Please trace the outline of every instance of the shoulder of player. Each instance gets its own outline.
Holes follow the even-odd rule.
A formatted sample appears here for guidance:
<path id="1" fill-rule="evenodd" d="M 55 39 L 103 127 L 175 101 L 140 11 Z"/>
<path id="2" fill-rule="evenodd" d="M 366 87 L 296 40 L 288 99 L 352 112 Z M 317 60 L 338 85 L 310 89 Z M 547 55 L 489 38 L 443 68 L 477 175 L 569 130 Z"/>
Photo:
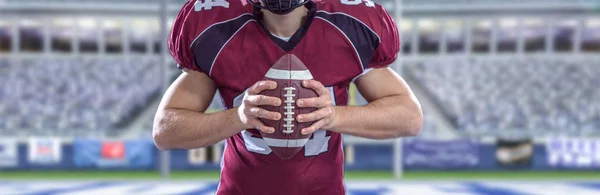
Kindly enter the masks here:
<path id="1" fill-rule="evenodd" d="M 371 26 L 371 23 L 379 18 L 384 11 L 384 8 L 380 5 L 376 3 L 371 0 L 313 0 L 317 5 L 317 14 L 334 15 L 344 15 L 359 20 L 365 24 Z"/>
<path id="2" fill-rule="evenodd" d="M 244 0 L 191 0 L 181 9 L 187 11 L 185 18 L 177 18 L 180 19 L 184 19 L 186 24 L 187 23 L 193 26 L 197 29 L 201 29 L 210 26 L 214 24 L 221 23 L 245 16 L 252 16 L 252 6 Z"/>

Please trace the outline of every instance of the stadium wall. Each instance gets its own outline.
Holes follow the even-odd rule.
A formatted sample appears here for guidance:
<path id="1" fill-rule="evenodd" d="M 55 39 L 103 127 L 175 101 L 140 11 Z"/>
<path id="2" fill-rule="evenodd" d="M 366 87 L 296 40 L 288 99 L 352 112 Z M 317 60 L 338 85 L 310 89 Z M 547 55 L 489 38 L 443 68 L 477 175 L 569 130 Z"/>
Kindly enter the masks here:
<path id="1" fill-rule="evenodd" d="M 420 140 L 416 139 L 405 141 L 403 145 L 403 166 L 405 170 L 478 170 L 482 171 L 527 170 L 539 171 L 550 170 L 600 170 L 600 157 L 596 154 L 600 147 L 600 141 L 589 139 L 578 139 L 554 139 L 544 143 L 534 143 L 528 140 L 507 141 L 499 140 L 494 143 L 486 143 L 470 140 L 453 140 L 449 141 L 431 140 Z M 0 163 L 0 170 L 152 170 L 156 170 L 160 167 L 159 151 L 153 145 L 152 140 L 104 141 L 81 139 L 75 140 L 71 143 L 62 144 L 46 139 L 33 139 L 25 143 L 16 143 L 16 162 L 12 166 Z M 358 144 L 353 146 L 353 160 L 345 162 L 345 169 L 350 170 L 391 170 L 393 166 L 392 153 L 393 149 L 391 145 Z M 220 161 L 220 147 L 212 150 L 199 151 L 191 150 L 170 150 L 170 157 L 171 170 L 218 170 Z M 5 142 L 1 142 L 0 155 L 11 147 Z"/>

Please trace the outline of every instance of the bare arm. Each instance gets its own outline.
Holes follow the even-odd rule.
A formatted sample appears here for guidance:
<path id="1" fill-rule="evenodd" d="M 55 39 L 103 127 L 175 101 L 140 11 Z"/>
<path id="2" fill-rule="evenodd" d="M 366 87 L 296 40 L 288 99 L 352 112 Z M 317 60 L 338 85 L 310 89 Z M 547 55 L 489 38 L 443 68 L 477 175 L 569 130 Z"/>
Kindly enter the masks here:
<path id="1" fill-rule="evenodd" d="M 234 135 L 245 129 L 255 128 L 267 133 L 273 133 L 275 128 L 266 126 L 257 118 L 263 118 L 277 120 L 281 118 L 280 113 L 270 112 L 258 107 L 260 105 L 269 105 L 278 106 L 282 102 L 277 98 L 258 95 L 261 91 L 276 88 L 276 83 L 271 81 L 260 81 L 254 84 L 246 93 L 240 107 L 209 114 L 204 113 L 211 102 L 215 93 L 216 88 L 213 82 L 206 74 L 190 70 L 179 77 L 169 88 L 162 99 L 155 117 L 153 132 L 154 141 L 158 148 L 162 150 L 175 149 L 188 149 L 199 148 L 209 146 Z"/>
<path id="2" fill-rule="evenodd" d="M 374 139 L 384 139 L 418 135 L 422 126 L 422 113 L 420 105 L 418 101 L 404 80 L 389 68 L 375 69 L 360 77 L 355 82 L 359 91 L 369 102 L 366 106 L 333 106 L 331 100 L 329 91 L 319 82 L 314 80 L 308 80 L 303 82 L 304 86 L 316 91 L 319 97 L 298 100 L 297 105 L 301 107 L 311 107 L 318 108 L 318 110 L 308 114 L 302 114 L 298 116 L 297 120 L 301 122 L 306 122 L 315 121 L 312 125 L 302 130 L 302 134 L 310 134 L 319 129 L 323 129 L 345 134 Z"/>
<path id="3" fill-rule="evenodd" d="M 369 103 L 363 106 L 339 106 L 335 107 L 336 117 L 329 128 L 333 131 L 356 136 L 374 139 L 383 139 L 417 135 L 421 131 L 423 118 L 420 104 L 409 87 L 402 78 L 389 68 L 377 68 L 358 78 L 355 82 L 358 90 Z"/>
<path id="4" fill-rule="evenodd" d="M 159 149 L 163 150 L 179 148 L 180 149 L 190 149 L 204 147 L 214 144 L 231 136 L 243 130 L 244 126 L 240 121 L 235 108 L 234 109 L 208 114 L 204 113 L 210 104 L 216 91 L 213 81 L 206 75 L 202 73 L 190 70 L 181 74 L 177 80 L 171 85 L 164 95 L 155 117 L 153 132 L 154 141 Z"/>

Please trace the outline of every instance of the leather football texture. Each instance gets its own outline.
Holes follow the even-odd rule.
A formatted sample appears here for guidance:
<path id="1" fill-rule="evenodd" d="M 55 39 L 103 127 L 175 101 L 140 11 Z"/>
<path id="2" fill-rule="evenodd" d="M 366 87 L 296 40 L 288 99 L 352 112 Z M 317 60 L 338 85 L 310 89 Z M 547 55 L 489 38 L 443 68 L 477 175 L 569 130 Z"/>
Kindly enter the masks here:
<path id="1" fill-rule="evenodd" d="M 283 159 L 289 159 L 296 155 L 305 145 L 311 135 L 302 135 L 300 131 L 304 128 L 309 127 L 314 122 L 298 122 L 296 119 L 299 114 L 304 114 L 313 112 L 317 108 L 302 108 L 297 106 L 296 100 L 304 98 L 319 97 L 314 90 L 302 87 L 302 81 L 313 79 L 312 75 L 306 66 L 294 54 L 287 54 L 282 57 L 269 69 L 264 78 L 265 80 L 269 80 L 277 82 L 277 88 L 273 90 L 266 90 L 259 94 L 280 98 L 283 103 L 279 106 L 261 106 L 261 108 L 274 112 L 279 112 L 282 116 L 280 120 L 260 119 L 266 125 L 275 128 L 275 132 L 271 134 L 261 133 L 264 140 L 272 150 L 274 154 Z"/>

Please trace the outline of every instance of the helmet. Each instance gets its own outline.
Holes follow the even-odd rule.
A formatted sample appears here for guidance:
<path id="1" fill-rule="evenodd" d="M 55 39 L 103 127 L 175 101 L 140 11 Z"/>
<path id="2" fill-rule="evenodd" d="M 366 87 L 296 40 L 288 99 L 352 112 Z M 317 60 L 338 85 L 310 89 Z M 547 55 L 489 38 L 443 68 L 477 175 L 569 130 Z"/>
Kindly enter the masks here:
<path id="1" fill-rule="evenodd" d="M 311 1 L 312 0 L 258 0 L 260 1 L 256 2 L 253 0 L 246 0 L 250 3 L 256 7 L 256 8 L 265 9 L 273 13 L 281 15 L 289 13 L 295 9 Z"/>

